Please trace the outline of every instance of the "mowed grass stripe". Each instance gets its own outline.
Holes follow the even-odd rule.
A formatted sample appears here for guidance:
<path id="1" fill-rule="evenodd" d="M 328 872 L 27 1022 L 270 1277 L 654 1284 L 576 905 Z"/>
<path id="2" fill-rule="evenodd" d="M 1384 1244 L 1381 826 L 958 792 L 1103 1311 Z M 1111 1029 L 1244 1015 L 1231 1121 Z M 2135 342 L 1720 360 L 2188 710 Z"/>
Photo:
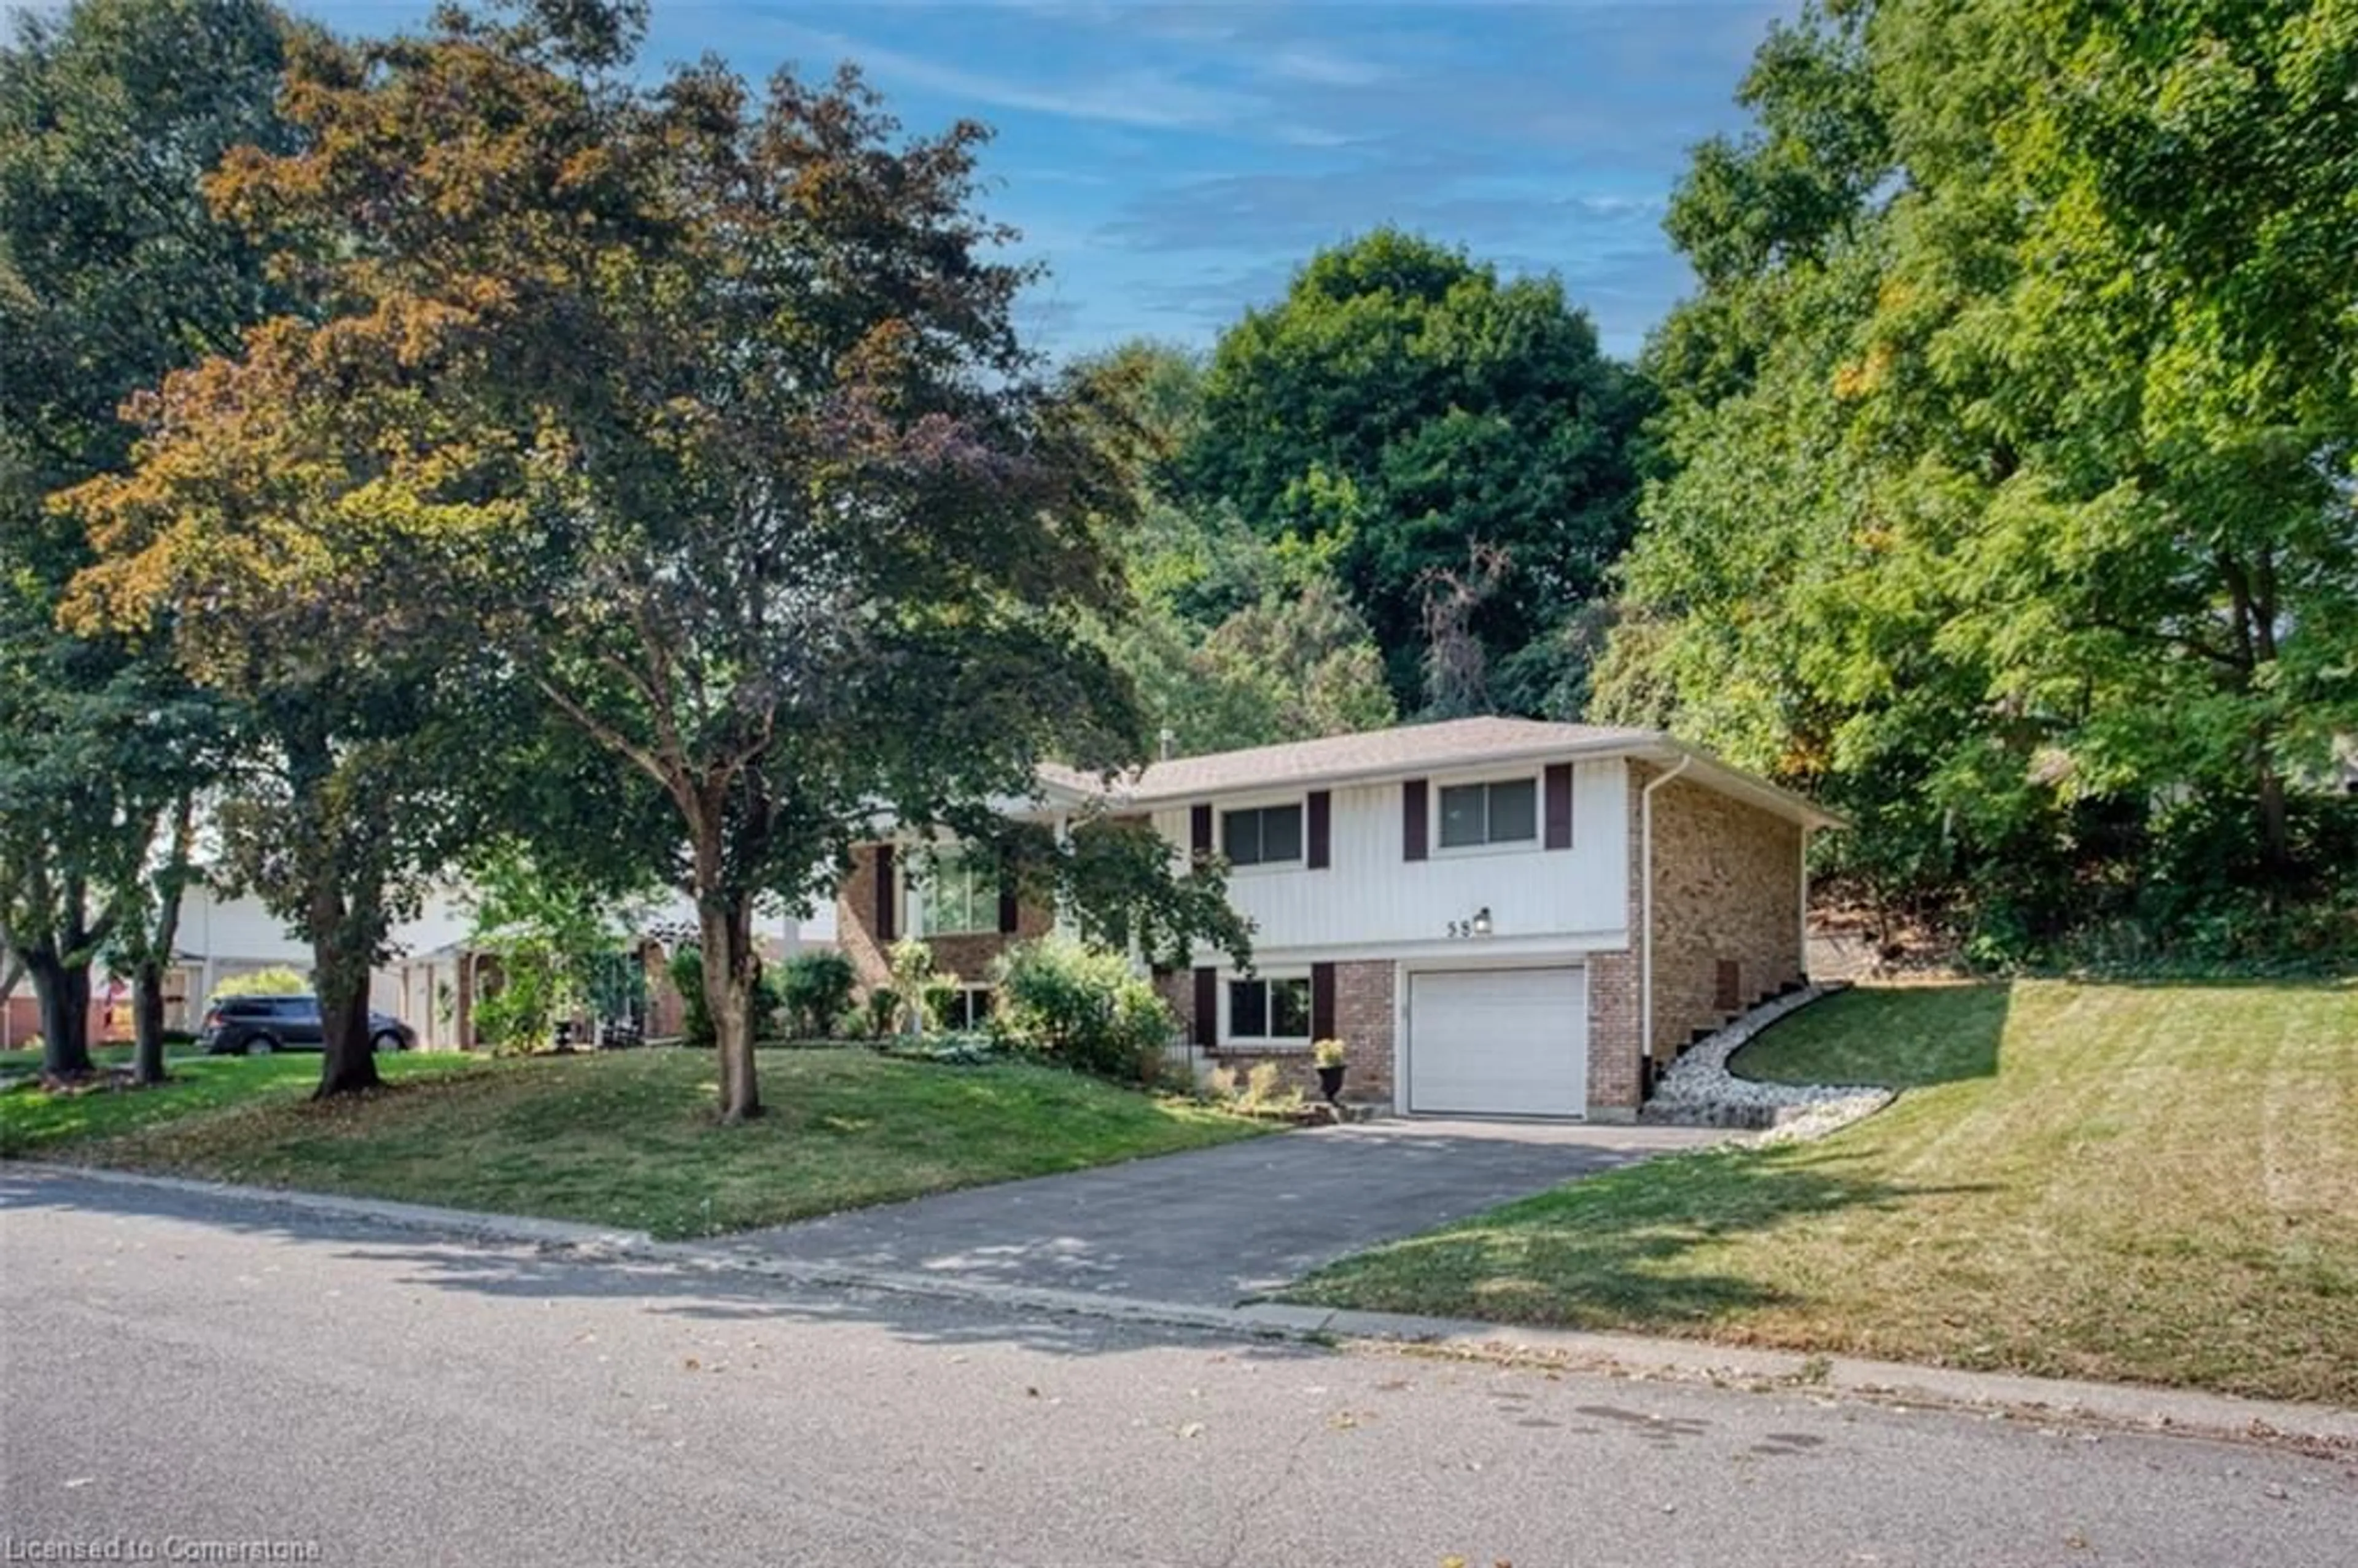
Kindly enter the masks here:
<path id="1" fill-rule="evenodd" d="M 1868 988 L 1830 1000 L 1781 1022 L 1736 1059 L 1736 1071 L 1789 1081 L 1887 1082 L 1904 1091 L 1890 1109 L 1812 1147 L 1711 1152 L 1612 1173 L 1335 1265 L 1291 1292 L 1315 1303 L 1674 1334 L 2037 1373 L 2180 1384 L 2257 1395 L 2358 1402 L 2358 984 L 2092 984 L 2026 980 L 2009 985 Z"/>

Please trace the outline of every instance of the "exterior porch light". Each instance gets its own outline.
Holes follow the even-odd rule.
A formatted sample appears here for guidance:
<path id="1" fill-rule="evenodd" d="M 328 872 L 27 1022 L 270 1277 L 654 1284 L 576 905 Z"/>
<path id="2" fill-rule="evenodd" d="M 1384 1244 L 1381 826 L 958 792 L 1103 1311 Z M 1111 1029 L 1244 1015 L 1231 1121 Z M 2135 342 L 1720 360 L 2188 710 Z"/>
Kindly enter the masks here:
<path id="1" fill-rule="evenodd" d="M 1493 923 L 1490 908 L 1484 906 L 1474 914 L 1471 924 L 1472 934 L 1478 938 L 1486 938 L 1491 935 L 1493 931 Z"/>

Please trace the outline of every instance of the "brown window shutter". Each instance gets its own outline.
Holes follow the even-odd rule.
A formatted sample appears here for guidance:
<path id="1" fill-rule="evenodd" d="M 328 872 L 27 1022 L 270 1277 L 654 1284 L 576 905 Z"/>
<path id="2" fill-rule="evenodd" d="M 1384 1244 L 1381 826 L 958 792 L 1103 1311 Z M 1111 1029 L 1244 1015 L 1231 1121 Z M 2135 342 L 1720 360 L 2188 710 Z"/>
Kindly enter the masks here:
<path id="1" fill-rule="evenodd" d="M 1428 784 L 1425 779 L 1405 780 L 1402 785 L 1403 860 L 1410 861 L 1426 860 L 1429 852 L 1428 802 Z"/>
<path id="2" fill-rule="evenodd" d="M 880 843 L 874 849 L 875 901 L 873 933 L 879 944 L 889 944 L 896 939 L 895 858 L 893 846 Z"/>
<path id="3" fill-rule="evenodd" d="M 1016 881 L 1011 872 L 1002 872 L 999 894 L 998 925 L 1001 934 L 1012 935 L 1018 931 L 1020 924 L 1020 903 Z"/>
<path id="4" fill-rule="evenodd" d="M 1213 832 L 1213 808 L 1208 803 L 1195 805 L 1191 809 L 1190 817 L 1192 855 L 1198 860 L 1208 859 L 1214 853 Z"/>
<path id="5" fill-rule="evenodd" d="M 1217 970 L 1209 967 L 1199 967 L 1194 970 L 1194 1001 L 1193 1039 L 1197 1045 L 1208 1049 L 1217 1047 Z"/>
<path id="6" fill-rule="evenodd" d="M 1551 850 L 1570 849 L 1573 842 L 1573 769 L 1570 763 L 1550 764 L 1544 771 L 1544 849 Z"/>
<path id="7" fill-rule="evenodd" d="M 1311 997 L 1312 1033 L 1314 1041 L 1335 1037 L 1336 1032 L 1336 965 L 1330 961 L 1313 964 L 1311 974 Z"/>
<path id="8" fill-rule="evenodd" d="M 1306 865 L 1308 869 L 1327 869 L 1330 865 L 1331 791 L 1314 791 L 1308 794 L 1306 804 Z"/>

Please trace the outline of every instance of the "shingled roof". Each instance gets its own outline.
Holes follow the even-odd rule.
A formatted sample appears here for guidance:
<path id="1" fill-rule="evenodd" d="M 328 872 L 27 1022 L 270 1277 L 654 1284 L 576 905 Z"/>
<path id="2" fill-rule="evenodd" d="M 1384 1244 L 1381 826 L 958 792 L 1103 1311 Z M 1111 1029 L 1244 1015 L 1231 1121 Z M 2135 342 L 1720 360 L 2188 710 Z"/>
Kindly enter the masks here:
<path id="1" fill-rule="evenodd" d="M 1039 770 L 1044 784 L 1084 796 L 1108 795 L 1125 804 L 1142 806 L 1257 788 L 1340 782 L 1353 778 L 1501 762 L 1576 752 L 1608 753 L 1667 745 L 1666 739 L 1655 731 L 1495 717 L 1478 717 L 1163 761 L 1110 781 L 1051 764 Z"/>

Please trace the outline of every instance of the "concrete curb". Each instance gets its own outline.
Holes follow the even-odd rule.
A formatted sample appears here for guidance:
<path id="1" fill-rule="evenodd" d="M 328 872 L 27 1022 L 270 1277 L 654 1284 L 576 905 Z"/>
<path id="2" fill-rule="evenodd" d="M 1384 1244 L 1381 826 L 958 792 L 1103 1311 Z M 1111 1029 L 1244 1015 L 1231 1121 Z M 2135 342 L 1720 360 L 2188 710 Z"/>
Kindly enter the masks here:
<path id="1" fill-rule="evenodd" d="M 1883 1402 L 2207 1437 L 2283 1442 L 2337 1453 L 2358 1452 L 2358 1410 L 2131 1385 L 2036 1378 L 1665 1337 L 1541 1329 L 1483 1322 L 1336 1309 L 1278 1302 L 1217 1307 L 780 1260 L 728 1241 L 663 1242 L 643 1232 L 567 1222 L 54 1163 L 0 1162 L 0 1178 L 16 1172 L 273 1206 L 450 1238 L 519 1244 L 578 1254 L 587 1260 L 642 1261 L 710 1272 L 751 1275 L 807 1288 L 867 1291 L 960 1302 L 1017 1313 L 1074 1316 L 1253 1337 L 1562 1367 L 1623 1377 L 1861 1398 Z"/>
<path id="2" fill-rule="evenodd" d="M 1979 1411 L 2188 1434 L 2288 1441 L 2340 1451 L 2358 1451 L 2358 1410 L 2328 1405 L 2260 1400 L 2142 1385 L 2052 1379 L 1667 1337 L 1563 1330 L 1378 1313 L 1290 1307 L 1288 1320 L 1307 1331 L 1343 1340 L 1373 1341 L 1476 1358 L 1561 1365 L 1629 1376 L 1850 1395 L 1894 1404 Z"/>
<path id="3" fill-rule="evenodd" d="M 658 1245 L 644 1232 L 561 1221 L 277 1188 L 246 1185 L 67 1163 L 12 1160 L 0 1162 L 0 1179 L 16 1172 L 276 1206 L 329 1217 L 363 1219 L 403 1229 L 538 1246 L 569 1248 L 590 1252 L 644 1249 Z"/>

